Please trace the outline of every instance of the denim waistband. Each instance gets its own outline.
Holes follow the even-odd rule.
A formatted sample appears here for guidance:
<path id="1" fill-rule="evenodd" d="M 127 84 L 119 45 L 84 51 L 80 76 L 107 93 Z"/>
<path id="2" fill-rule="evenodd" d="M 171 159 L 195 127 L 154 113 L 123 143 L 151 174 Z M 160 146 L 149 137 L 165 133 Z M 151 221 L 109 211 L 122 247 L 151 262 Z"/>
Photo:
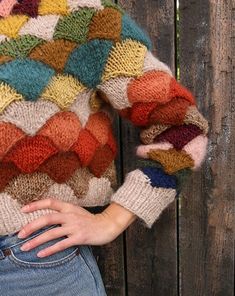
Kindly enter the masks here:
<path id="1" fill-rule="evenodd" d="M 46 226 L 34 232 L 30 235 L 25 238 L 21 239 L 17 237 L 18 232 L 16 232 L 12 234 L 1 236 L 0 237 L 0 252 L 2 249 L 2 251 L 8 248 L 10 248 L 22 243 L 48 230 L 57 226 L 60 226 L 57 224 L 52 224 L 54 225 Z"/>

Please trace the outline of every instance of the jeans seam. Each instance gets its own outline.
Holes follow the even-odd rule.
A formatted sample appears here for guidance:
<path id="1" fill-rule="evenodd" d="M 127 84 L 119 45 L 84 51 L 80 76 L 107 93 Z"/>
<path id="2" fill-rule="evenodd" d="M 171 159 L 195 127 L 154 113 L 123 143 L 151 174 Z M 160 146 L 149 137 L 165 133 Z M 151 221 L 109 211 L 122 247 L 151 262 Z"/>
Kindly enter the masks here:
<path id="1" fill-rule="evenodd" d="M 95 281 L 96 289 L 99 295 L 100 293 L 98 287 L 97 279 L 94 273 L 89 264 L 88 259 L 87 261 L 86 256 L 83 255 L 81 251 L 80 254 L 86 265 L 89 269 Z"/>
<path id="2" fill-rule="evenodd" d="M 47 228 L 42 231 L 40 231 L 40 232 L 30 236 L 14 244 L 7 247 L 2 248 L 1 250 L 5 250 L 6 249 L 15 247 L 27 241 L 32 239 L 45 232 L 48 230 L 49 230 L 55 227 L 55 225 L 54 225 L 52 226 L 51 226 Z"/>

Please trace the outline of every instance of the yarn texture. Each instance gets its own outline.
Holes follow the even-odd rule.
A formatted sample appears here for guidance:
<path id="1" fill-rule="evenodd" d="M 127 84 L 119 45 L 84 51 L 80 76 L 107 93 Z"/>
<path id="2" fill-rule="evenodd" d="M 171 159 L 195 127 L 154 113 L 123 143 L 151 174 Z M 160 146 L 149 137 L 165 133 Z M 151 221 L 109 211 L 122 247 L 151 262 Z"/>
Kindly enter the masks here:
<path id="1" fill-rule="evenodd" d="M 20 208 L 27 203 L 49 197 L 86 207 L 103 206 L 114 201 L 134 213 L 145 227 L 150 228 L 168 206 L 177 198 L 189 176 L 201 167 L 205 159 L 208 145 L 208 122 L 198 110 L 196 99 L 191 91 L 177 81 L 168 65 L 159 60 L 152 52 L 152 43 L 146 31 L 137 24 L 122 7 L 108 0 L 0 0 L 0 235 L 10 234 L 19 230 L 22 226 L 40 216 L 53 212 L 49 209 L 36 211 L 28 214 L 20 212 Z M 114 112 L 140 129 L 139 143 L 132 152 L 136 159 L 137 167 L 127 173 L 122 184 L 118 187 L 115 159 L 118 153 L 118 141 L 114 138 L 113 124 Z"/>

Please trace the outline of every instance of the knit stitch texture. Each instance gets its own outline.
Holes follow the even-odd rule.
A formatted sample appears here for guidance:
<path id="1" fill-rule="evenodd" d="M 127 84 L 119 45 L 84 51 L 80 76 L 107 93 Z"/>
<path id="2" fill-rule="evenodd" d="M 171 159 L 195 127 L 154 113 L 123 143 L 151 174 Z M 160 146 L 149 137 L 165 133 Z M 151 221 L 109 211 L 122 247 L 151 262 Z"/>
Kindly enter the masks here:
<path id="1" fill-rule="evenodd" d="M 194 95 L 174 77 L 169 67 L 155 56 L 152 51 L 152 43 L 146 31 L 142 28 L 119 6 L 108 0 L 1 0 L 0 5 L 0 235 L 9 234 L 19 230 L 23 225 L 42 215 L 53 212 L 49 209 L 23 214 L 19 208 L 32 201 L 50 197 L 86 207 L 100 206 L 115 202 L 135 213 L 145 227 L 150 228 L 166 207 L 176 199 L 189 176 L 201 167 L 206 155 L 208 142 L 208 122 L 199 111 Z M 115 161 L 118 152 L 117 141 L 113 134 L 113 111 L 140 129 L 140 141 L 133 152 L 137 159 L 138 167 L 127 173 L 122 185 L 118 189 Z"/>

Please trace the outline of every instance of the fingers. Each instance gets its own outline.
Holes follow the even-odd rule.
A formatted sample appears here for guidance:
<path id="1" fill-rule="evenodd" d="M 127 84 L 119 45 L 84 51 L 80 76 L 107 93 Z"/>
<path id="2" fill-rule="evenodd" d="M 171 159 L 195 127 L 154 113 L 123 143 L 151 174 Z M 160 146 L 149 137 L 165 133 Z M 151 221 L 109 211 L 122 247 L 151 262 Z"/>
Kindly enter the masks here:
<path id="1" fill-rule="evenodd" d="M 52 214 L 48 214 L 40 217 L 27 224 L 22 228 L 18 234 L 19 239 L 20 238 L 24 238 L 31 234 L 32 233 L 48 225 L 57 224 L 63 224 L 66 222 L 66 218 L 65 214 L 59 213 L 56 213 Z"/>
<path id="2" fill-rule="evenodd" d="M 76 245 L 71 238 L 67 238 L 63 240 L 58 242 L 51 246 L 42 250 L 39 252 L 37 254 L 38 257 L 44 257 L 49 256 L 56 253 L 60 251 L 62 251 L 69 247 Z"/>
<path id="3" fill-rule="evenodd" d="M 39 200 L 28 204 L 22 207 L 21 210 L 23 212 L 28 212 L 35 211 L 41 209 L 49 209 L 47 208 L 61 212 L 70 212 L 73 207 L 73 205 L 69 203 L 56 199 L 52 198 L 46 198 L 48 199 Z"/>
<path id="4" fill-rule="evenodd" d="M 68 234 L 68 229 L 64 227 L 57 227 L 52 229 L 51 229 L 32 239 L 23 244 L 20 249 L 23 251 L 27 251 L 36 247 L 42 244 L 52 240 L 60 237 L 65 236 Z"/>

